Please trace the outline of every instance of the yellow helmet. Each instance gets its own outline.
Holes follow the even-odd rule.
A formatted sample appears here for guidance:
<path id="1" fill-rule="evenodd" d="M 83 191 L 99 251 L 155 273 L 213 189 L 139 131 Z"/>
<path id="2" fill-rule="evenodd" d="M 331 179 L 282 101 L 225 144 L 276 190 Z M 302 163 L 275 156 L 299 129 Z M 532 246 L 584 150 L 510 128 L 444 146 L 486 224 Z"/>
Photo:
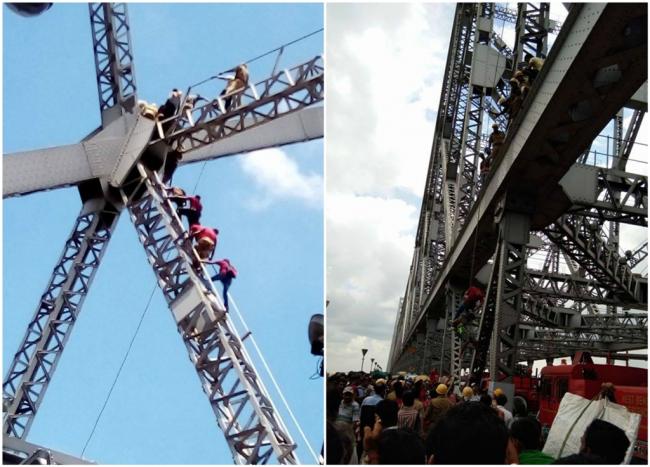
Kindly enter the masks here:
<path id="1" fill-rule="evenodd" d="M 436 393 L 440 395 L 444 395 L 447 394 L 448 390 L 448 387 L 444 384 L 439 384 L 436 388 Z"/>
<path id="2" fill-rule="evenodd" d="M 497 388 L 493 391 L 493 395 L 496 397 L 504 394 L 503 390 L 501 388 Z"/>
<path id="3" fill-rule="evenodd" d="M 465 386 L 467 387 L 464 387 L 462 393 L 463 397 L 472 397 L 473 395 L 473 391 L 469 386 Z"/>

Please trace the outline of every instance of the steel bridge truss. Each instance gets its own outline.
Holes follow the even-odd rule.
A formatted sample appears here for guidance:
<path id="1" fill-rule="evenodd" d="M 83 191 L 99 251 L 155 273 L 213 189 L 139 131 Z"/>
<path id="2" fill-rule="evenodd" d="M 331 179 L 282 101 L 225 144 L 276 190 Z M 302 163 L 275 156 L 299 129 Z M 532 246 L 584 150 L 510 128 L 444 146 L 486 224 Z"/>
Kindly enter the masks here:
<path id="1" fill-rule="evenodd" d="M 262 124 L 320 102 L 324 99 L 324 65 L 322 56 L 318 56 L 293 68 L 279 71 L 261 82 L 249 85 L 245 90 L 219 97 L 215 100 L 194 108 L 186 107 L 179 115 L 158 123 L 158 138 L 150 144 L 154 144 L 161 139 L 165 139 L 174 150 L 181 154 L 201 148 L 224 138 Z M 162 123 L 171 123 L 171 130 L 165 136 L 162 129 Z M 224 101 L 231 98 L 236 108 L 226 109 Z"/>
<path id="2" fill-rule="evenodd" d="M 103 115 L 106 110 L 119 106 L 120 110 L 131 111 L 135 104 L 136 86 L 127 7 L 126 3 L 90 3 L 89 7 L 97 81 L 99 96 L 100 110 Z"/>
<path id="3" fill-rule="evenodd" d="M 165 196 L 165 188 L 158 179 L 158 175 L 138 164 L 139 178 L 123 187 L 122 196 L 165 298 L 171 310 L 190 357 L 234 459 L 237 464 L 265 464 L 273 457 L 281 464 L 299 463 L 295 453 L 296 446 L 279 417 L 243 343 L 246 336 L 239 336 L 231 321 L 206 269 L 202 265 L 172 204 Z"/>
<path id="4" fill-rule="evenodd" d="M 53 272 L 47 287 L 40 300 L 34 316 L 28 326 L 27 331 L 15 355 L 3 384 L 3 398 L 6 406 L 3 428 L 4 433 L 17 438 L 25 438 L 33 421 L 74 325 L 117 222 L 120 214 L 101 200 L 90 200 L 84 205 L 67 240 L 62 254 Z"/>

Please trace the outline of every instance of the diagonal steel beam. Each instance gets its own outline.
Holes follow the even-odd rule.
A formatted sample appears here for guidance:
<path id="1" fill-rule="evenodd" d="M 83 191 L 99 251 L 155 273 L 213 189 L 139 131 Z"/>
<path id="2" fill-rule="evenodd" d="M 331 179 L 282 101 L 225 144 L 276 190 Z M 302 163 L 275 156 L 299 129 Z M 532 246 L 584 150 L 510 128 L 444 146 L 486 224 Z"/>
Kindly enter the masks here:
<path id="1" fill-rule="evenodd" d="M 136 102 L 136 87 L 133 58 L 127 9 L 127 3 L 89 3 L 89 11 L 92 34 L 99 102 L 103 126 L 127 112 L 132 112 Z"/>
<path id="2" fill-rule="evenodd" d="M 13 437 L 22 438 L 26 437 L 53 375 L 88 292 L 117 222 L 119 215 L 114 208 L 105 205 L 104 201 L 94 200 L 86 203 L 78 217 L 59 261 L 55 267 L 46 290 L 42 296 L 33 318 L 8 370 L 3 383 L 3 398 L 8 405 L 3 426 L 3 432 Z"/>

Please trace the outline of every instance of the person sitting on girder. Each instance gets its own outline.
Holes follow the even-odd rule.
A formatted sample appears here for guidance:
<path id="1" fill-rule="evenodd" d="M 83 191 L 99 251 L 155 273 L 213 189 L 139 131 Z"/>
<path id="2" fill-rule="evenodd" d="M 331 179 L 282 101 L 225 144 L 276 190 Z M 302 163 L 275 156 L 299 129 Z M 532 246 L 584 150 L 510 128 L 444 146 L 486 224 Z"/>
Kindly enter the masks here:
<path id="1" fill-rule="evenodd" d="M 235 76 L 229 80 L 226 86 L 219 96 L 227 95 L 224 102 L 226 112 L 230 111 L 233 101 L 233 97 L 235 97 L 235 105 L 239 105 L 240 99 L 240 95 L 234 96 L 232 94 L 243 90 L 248 86 L 249 74 L 247 64 L 240 64 L 234 69 L 235 73 Z"/>
<path id="2" fill-rule="evenodd" d="M 226 310 L 227 312 L 229 308 L 228 301 L 228 290 L 230 287 L 232 280 L 237 277 L 237 269 L 230 263 L 229 259 L 225 258 L 217 261 L 207 260 L 201 261 L 206 264 L 214 264 L 219 266 L 219 272 L 211 277 L 212 281 L 221 281 L 223 288 L 222 296 Z"/>
<path id="3" fill-rule="evenodd" d="M 197 223 L 190 226 L 189 237 L 191 239 L 195 239 L 196 243 L 196 252 L 201 260 L 208 260 L 212 258 L 215 250 L 218 238 L 219 230 L 215 228 L 206 227 Z"/>
<path id="4" fill-rule="evenodd" d="M 539 57 L 533 57 L 531 56 L 528 61 L 528 65 L 523 70 L 524 74 L 528 77 L 529 83 L 532 86 L 537 76 L 541 70 L 544 64 L 544 59 Z"/>
<path id="5" fill-rule="evenodd" d="M 178 196 L 170 196 L 169 199 L 173 202 L 179 204 L 179 208 L 177 209 L 177 213 L 179 216 L 184 216 L 187 218 L 189 227 L 195 224 L 199 224 L 202 211 L 201 196 L 199 195 L 191 196 L 182 195 Z M 179 203 L 189 201 L 189 207 L 180 207 Z"/>
<path id="6" fill-rule="evenodd" d="M 485 297 L 484 291 L 476 285 L 476 282 L 473 282 L 464 294 L 463 301 L 455 312 L 453 326 L 456 327 L 461 321 L 462 315 L 466 313 L 470 313 L 481 305 Z"/>
<path id="7" fill-rule="evenodd" d="M 170 94 L 169 98 L 167 100 L 163 105 L 159 107 L 157 116 L 159 120 L 166 120 L 176 115 L 179 109 L 183 92 L 175 88 L 174 88 Z M 170 120 L 162 124 L 163 132 L 166 133 L 171 126 L 174 121 Z"/>

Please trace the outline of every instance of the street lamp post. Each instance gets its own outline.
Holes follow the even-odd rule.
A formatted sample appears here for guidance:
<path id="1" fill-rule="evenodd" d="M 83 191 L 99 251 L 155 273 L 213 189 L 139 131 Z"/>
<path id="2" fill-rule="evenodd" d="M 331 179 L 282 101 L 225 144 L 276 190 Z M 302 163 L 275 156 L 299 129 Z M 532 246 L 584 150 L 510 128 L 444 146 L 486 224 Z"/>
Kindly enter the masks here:
<path id="1" fill-rule="evenodd" d="M 363 373 L 363 368 L 366 352 L 367 354 L 368 349 L 361 349 L 362 353 L 362 357 L 361 370 Z"/>
<path id="2" fill-rule="evenodd" d="M 374 369 L 374 363 L 375 359 L 373 358 L 371 358 L 371 371 L 370 369 L 371 373 Z"/>

